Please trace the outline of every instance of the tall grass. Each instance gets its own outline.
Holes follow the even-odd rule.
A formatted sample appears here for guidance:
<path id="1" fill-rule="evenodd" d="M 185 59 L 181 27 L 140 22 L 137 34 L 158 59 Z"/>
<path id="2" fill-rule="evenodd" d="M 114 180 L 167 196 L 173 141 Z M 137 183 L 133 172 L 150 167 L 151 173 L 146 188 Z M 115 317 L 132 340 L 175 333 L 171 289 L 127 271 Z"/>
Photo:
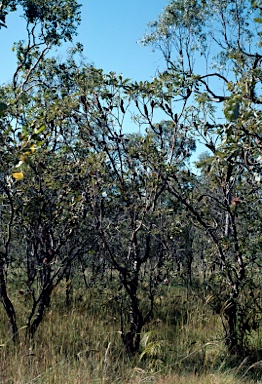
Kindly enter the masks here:
<path id="1" fill-rule="evenodd" d="M 151 322 L 143 329 L 140 353 L 133 357 L 127 356 L 123 351 L 117 308 L 114 303 L 112 294 L 109 290 L 94 288 L 84 292 L 82 287 L 75 291 L 73 305 L 69 308 L 65 307 L 64 287 L 61 285 L 53 294 L 51 306 L 47 311 L 33 342 L 25 340 L 25 326 L 27 306 L 26 298 L 18 293 L 13 296 L 18 313 L 20 346 L 13 346 L 8 330 L 8 326 L 2 306 L 0 310 L 0 382 L 17 384 L 42 383 L 58 384 L 75 383 L 106 383 L 115 384 L 119 383 L 198 384 L 228 384 L 261 383 L 261 365 L 247 356 L 242 362 L 235 361 L 233 365 L 223 344 L 223 331 L 219 317 L 210 312 L 207 304 L 192 296 L 188 301 L 183 290 L 172 287 L 163 287 L 161 296 L 156 300 L 155 315 Z M 252 336 L 258 348 L 259 342 L 257 334 Z"/>

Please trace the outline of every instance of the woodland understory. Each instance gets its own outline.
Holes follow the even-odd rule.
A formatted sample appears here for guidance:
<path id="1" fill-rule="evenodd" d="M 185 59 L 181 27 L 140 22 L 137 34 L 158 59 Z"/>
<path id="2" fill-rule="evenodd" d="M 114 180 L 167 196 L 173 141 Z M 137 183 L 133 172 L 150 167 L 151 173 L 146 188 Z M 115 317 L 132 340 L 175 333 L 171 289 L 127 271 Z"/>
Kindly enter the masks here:
<path id="1" fill-rule="evenodd" d="M 165 61 L 165 68 L 146 81 L 132 81 L 114 72 L 106 73 L 85 61 L 82 44 L 73 42 L 81 16 L 81 8 L 76 0 L 7 0 L 0 3 L 0 26 L 5 28 L 9 12 L 21 13 L 26 21 L 27 41 L 18 41 L 13 48 L 17 56 L 17 67 L 10 82 L 0 86 L 0 296 L 1 302 L 0 357 L 5 367 L 2 382 L 10 382 L 11 361 L 24 360 L 17 373 L 17 382 L 47 382 L 43 375 L 49 374 L 49 383 L 64 381 L 62 370 L 75 368 L 75 374 L 68 382 L 80 383 L 92 379 L 92 372 L 96 373 L 96 382 L 135 382 L 170 382 L 243 383 L 261 379 L 261 222 L 261 170 L 262 156 L 261 99 L 262 61 L 261 42 L 262 1 L 170 0 L 157 20 L 149 24 L 141 43 L 161 52 Z M 53 56 L 53 49 L 65 42 L 72 43 L 65 61 Z M 199 151 L 200 142 L 205 149 L 194 162 L 191 157 Z M 30 367 L 30 375 L 25 379 L 24 367 Z M 88 376 L 80 377 L 84 366 Z M 81 354 L 92 355 L 91 360 Z M 119 371 L 113 361 L 119 362 Z"/>

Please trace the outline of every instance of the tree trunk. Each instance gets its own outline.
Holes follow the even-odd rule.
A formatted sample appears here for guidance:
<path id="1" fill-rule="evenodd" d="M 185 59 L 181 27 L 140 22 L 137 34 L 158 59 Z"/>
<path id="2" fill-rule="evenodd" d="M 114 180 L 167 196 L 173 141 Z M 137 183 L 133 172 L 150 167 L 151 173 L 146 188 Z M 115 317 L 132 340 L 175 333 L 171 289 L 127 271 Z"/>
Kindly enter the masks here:
<path id="1" fill-rule="evenodd" d="M 30 324 L 31 320 L 34 315 L 35 310 L 37 306 L 36 304 L 29 317 L 27 322 L 28 330 L 27 330 L 29 338 L 33 338 L 39 326 L 43 319 L 45 308 L 49 306 L 51 293 L 52 293 L 52 287 L 48 286 L 48 287 L 42 290 L 38 304 L 38 310 L 36 315 L 32 323 L 33 324 Z"/>
<path id="2" fill-rule="evenodd" d="M 46 265 L 42 272 L 43 280 L 44 278 L 42 289 L 38 300 L 35 301 L 30 315 L 27 320 L 27 325 L 28 329 L 27 330 L 29 338 L 33 338 L 36 331 L 38 327 L 43 319 L 45 308 L 49 306 L 50 304 L 53 287 L 51 280 L 51 273 L 50 266 Z M 34 315 L 34 314 L 37 307 L 38 305 L 38 310 L 36 315 L 31 325 L 31 321 Z"/>
<path id="3" fill-rule="evenodd" d="M 3 263 L 1 261 L 0 266 L 0 298 L 2 302 L 9 321 L 11 329 L 11 333 L 13 342 L 17 344 L 19 341 L 18 329 L 17 327 L 16 316 L 14 307 L 11 301 L 8 296 L 7 292 L 5 276 Z"/>
<path id="4" fill-rule="evenodd" d="M 71 279 L 71 266 L 70 264 L 66 270 L 65 274 L 66 282 L 66 307 L 68 308 L 70 307 L 72 303 L 73 293 L 73 288 L 72 283 L 70 277 Z"/>
<path id="5" fill-rule="evenodd" d="M 129 354 L 134 354 L 139 351 L 141 336 L 141 330 L 144 324 L 143 318 L 137 306 L 131 305 L 130 312 L 130 325 L 129 329 L 127 333 L 122 333 L 122 337 L 126 352 Z"/>
<path id="6" fill-rule="evenodd" d="M 227 321 L 228 327 L 228 334 L 226 340 L 226 344 L 230 352 L 234 352 L 233 353 L 238 351 L 241 343 L 241 336 L 239 333 L 238 325 L 238 321 L 237 306 L 236 299 L 232 299 L 230 303 L 229 302 L 228 307 L 225 312 L 225 316 Z"/>

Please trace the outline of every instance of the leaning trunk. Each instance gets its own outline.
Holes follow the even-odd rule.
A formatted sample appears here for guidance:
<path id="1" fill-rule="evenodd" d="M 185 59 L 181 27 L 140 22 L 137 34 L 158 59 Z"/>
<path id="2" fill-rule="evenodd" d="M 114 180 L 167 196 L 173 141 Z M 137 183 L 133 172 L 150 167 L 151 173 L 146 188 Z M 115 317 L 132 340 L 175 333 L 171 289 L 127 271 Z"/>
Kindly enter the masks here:
<path id="1" fill-rule="evenodd" d="M 66 282 L 66 307 L 68 308 L 70 307 L 72 303 L 73 293 L 73 288 L 71 280 L 71 265 L 69 265 L 66 270 L 65 274 Z"/>
<path id="2" fill-rule="evenodd" d="M 50 305 L 51 295 L 53 288 L 52 282 L 51 279 L 51 272 L 50 267 L 48 264 L 44 269 L 43 274 L 43 278 L 44 280 L 42 289 L 40 294 L 39 299 L 34 301 L 30 316 L 28 317 L 27 324 L 27 330 L 29 338 L 33 338 L 38 327 L 42 321 L 43 320 L 45 308 L 49 306 Z M 31 324 L 31 322 L 32 318 L 33 320 L 34 314 L 35 316 L 35 317 Z M 35 313 L 35 312 L 37 308 L 37 311 L 36 316 Z"/>
<path id="3" fill-rule="evenodd" d="M 37 305 L 35 305 L 30 316 L 27 321 L 28 333 L 29 338 L 33 338 L 39 326 L 43 319 L 44 315 L 45 308 L 49 306 L 51 293 L 52 292 L 52 288 L 48 287 L 42 291 L 39 300 L 37 313 L 32 323 L 31 324 L 31 320 L 34 314 L 35 308 L 36 310 Z"/>
<path id="4" fill-rule="evenodd" d="M 13 342 L 17 344 L 19 341 L 18 330 L 17 326 L 15 310 L 13 305 L 7 294 L 6 282 L 5 278 L 4 267 L 2 263 L 0 265 L 0 298 L 2 302 L 10 324 L 12 338 Z"/>

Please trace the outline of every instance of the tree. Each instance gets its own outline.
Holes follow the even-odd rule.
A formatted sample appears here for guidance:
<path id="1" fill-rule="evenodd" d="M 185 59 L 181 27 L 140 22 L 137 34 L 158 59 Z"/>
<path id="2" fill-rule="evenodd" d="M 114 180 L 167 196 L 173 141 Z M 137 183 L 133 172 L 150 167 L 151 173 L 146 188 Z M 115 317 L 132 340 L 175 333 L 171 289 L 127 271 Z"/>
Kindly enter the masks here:
<path id="1" fill-rule="evenodd" d="M 209 275 L 213 280 L 211 291 L 216 298 L 217 311 L 226 315 L 226 340 L 231 350 L 238 350 L 243 347 L 245 337 L 250 329 L 257 328 L 256 311 L 261 311 L 257 298 L 259 265 L 259 249 L 254 246 L 254 237 L 258 235 L 259 223 L 250 234 L 251 222 L 260 215 L 259 204 L 261 193 L 260 181 L 261 175 L 261 144 L 260 103 L 261 64 L 260 39 L 260 11 L 258 3 L 247 1 L 207 1 L 170 1 L 159 20 L 150 24 L 150 32 L 142 40 L 144 44 L 151 44 L 163 53 L 167 66 L 165 73 L 177 95 L 187 107 L 189 129 L 204 142 L 211 155 L 198 165 L 202 170 L 201 177 L 192 179 L 192 192 L 185 197 L 183 185 L 179 185 L 176 175 L 170 174 L 168 178 L 168 191 L 185 206 L 194 224 L 207 234 L 213 246 L 213 262 L 219 273 Z M 214 56 L 210 57 L 210 51 L 214 52 Z M 249 316 L 245 309 L 249 308 Z"/>
<path id="2" fill-rule="evenodd" d="M 223 320 L 227 344 L 232 352 L 244 346 L 247 333 L 258 326 L 256 311 L 260 311 L 259 296 L 260 247 L 261 153 L 260 95 L 261 63 L 260 47 L 254 47 L 256 29 L 246 24 L 253 22 L 260 28 L 260 9 L 258 3 L 245 1 L 170 1 L 158 21 L 151 24 L 151 31 L 142 41 L 163 51 L 167 69 L 150 81 L 132 82 L 112 72 L 108 74 L 76 59 L 75 54 L 82 51 L 81 44 L 76 45 L 65 63 L 47 55 L 53 46 L 71 38 L 79 19 L 78 6 L 74 1 L 42 2 L 34 1 L 2 3 L 3 16 L 21 4 L 27 24 L 28 42 L 16 44 L 18 65 L 11 84 L 1 88 L 0 185 L 2 207 L 1 216 L 1 232 L 2 236 L 0 270 L 1 297 L 15 337 L 17 333 L 16 314 L 7 291 L 7 282 L 11 272 L 19 264 L 23 272 L 23 287 L 30 295 L 31 309 L 27 322 L 29 336 L 34 335 L 50 302 L 53 289 L 65 276 L 69 282 L 73 264 L 83 268 L 93 263 L 99 269 L 106 284 L 114 276 L 118 290 L 114 292 L 119 308 L 122 341 L 127 352 L 134 353 L 139 350 L 141 331 L 152 315 L 159 286 L 170 272 L 168 266 L 174 266 L 185 280 L 188 295 L 192 286 L 199 287 L 199 292 L 213 299 L 208 301 Z M 191 153 L 195 151 L 197 138 L 205 144 L 209 152 L 196 163 L 200 173 L 195 175 L 190 163 Z M 192 266 L 199 261 L 192 252 L 201 247 L 201 265 L 194 276 Z M 21 254 L 17 257 L 13 251 L 16 238 L 21 242 Z M 138 134 L 125 134 L 126 126 L 138 127 Z M 210 64 L 209 50 L 215 51 L 215 57 Z M 214 24 L 218 31 L 213 34 Z M 203 283 L 200 289 L 197 280 Z"/>
<path id="3" fill-rule="evenodd" d="M 1 220 L 1 232 L 2 238 L 0 260 L 0 296 L 11 325 L 13 340 L 17 341 L 17 330 L 15 310 L 7 292 L 6 271 L 10 261 L 10 248 L 16 214 L 16 185 L 24 176 L 23 172 L 15 168 L 16 165 L 24 164 L 36 171 L 30 157 L 41 143 L 38 137 L 42 130 L 40 124 L 28 126 L 23 110 L 32 103 L 30 98 L 34 89 L 39 85 L 35 80 L 44 58 L 55 45 L 60 45 L 62 41 L 71 41 L 76 29 L 76 25 L 80 22 L 79 6 L 76 1 L 38 1 L 32 0 L 28 1 L 2 1 L 0 11 L 1 26 L 5 26 L 7 12 L 14 12 L 22 5 L 22 14 L 26 22 L 27 42 L 20 41 L 15 46 L 17 54 L 17 68 L 14 74 L 12 84 L 1 87 L 0 93 L 1 129 L 0 137 L 1 145 L 1 161 L 0 165 L 1 181 L 1 197 L 4 208 Z"/>
<path id="4" fill-rule="evenodd" d="M 161 82 L 134 84 L 113 73 L 106 75 L 100 70 L 87 66 L 74 71 L 78 91 L 79 103 L 72 115 L 75 122 L 74 132 L 76 139 L 73 145 L 75 158 L 86 172 L 86 183 L 82 191 L 86 204 L 82 225 L 88 222 L 93 226 L 93 232 L 97 242 L 95 259 L 103 259 L 106 271 L 111 268 L 119 280 L 119 292 L 115 292 L 118 299 L 120 294 L 125 298 L 120 306 L 121 330 L 122 338 L 126 351 L 133 353 L 139 350 L 141 329 L 153 314 L 154 298 L 158 293 L 158 286 L 164 280 L 165 263 L 170 257 L 171 250 L 164 238 L 163 230 L 166 224 L 166 216 L 168 209 L 163 193 L 166 188 L 166 164 L 169 160 L 174 166 L 182 168 L 194 147 L 194 142 L 187 134 L 186 130 L 179 131 L 177 123 L 166 121 L 156 124 L 153 120 L 153 113 L 158 105 L 166 114 L 171 112 L 166 100 L 169 96 L 163 96 L 163 100 L 159 101 L 158 94 L 163 94 Z M 124 134 L 124 129 L 130 115 L 138 126 L 146 126 L 147 134 Z"/>

